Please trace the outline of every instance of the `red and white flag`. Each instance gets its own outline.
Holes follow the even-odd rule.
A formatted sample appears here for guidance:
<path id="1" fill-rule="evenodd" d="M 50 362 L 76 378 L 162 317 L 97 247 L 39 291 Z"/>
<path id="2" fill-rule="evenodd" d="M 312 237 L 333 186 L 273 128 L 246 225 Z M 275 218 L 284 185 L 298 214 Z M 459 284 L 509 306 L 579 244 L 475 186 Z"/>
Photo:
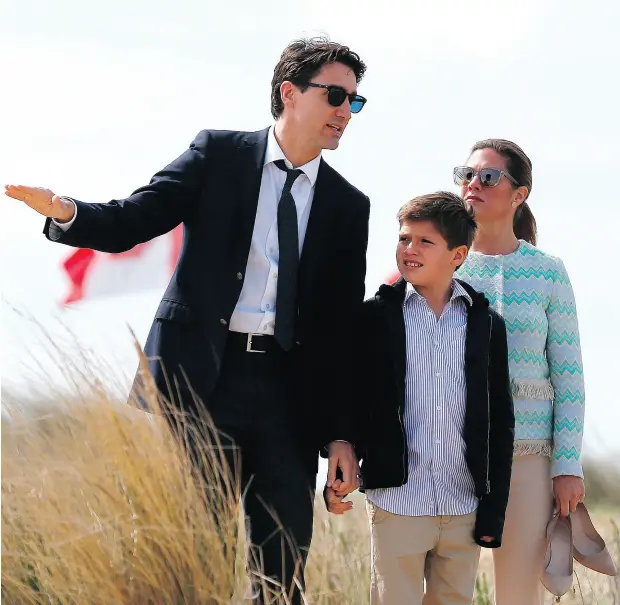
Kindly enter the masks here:
<path id="1" fill-rule="evenodd" d="M 394 270 L 386 277 L 385 282 L 386 284 L 391 285 L 395 283 L 401 276 L 400 272 L 398 270 Z"/>
<path id="2" fill-rule="evenodd" d="M 69 280 L 69 291 L 63 301 L 65 305 L 94 297 L 127 294 L 149 289 L 165 288 L 176 265 L 182 244 L 183 228 L 181 224 L 172 231 L 150 241 L 138 245 L 126 252 L 115 254 L 104 253 L 80 247 L 62 263 Z"/>
<path id="3" fill-rule="evenodd" d="M 162 289 L 166 287 L 177 263 L 182 243 L 183 227 L 180 225 L 172 231 L 150 241 L 138 245 L 126 252 L 115 254 L 104 253 L 80 247 L 63 262 L 63 267 L 69 280 L 69 290 L 62 303 L 66 305 L 87 299 L 104 296 L 128 294 L 150 289 Z M 392 284 L 400 277 L 400 273 L 395 269 L 386 276 L 385 283 Z"/>

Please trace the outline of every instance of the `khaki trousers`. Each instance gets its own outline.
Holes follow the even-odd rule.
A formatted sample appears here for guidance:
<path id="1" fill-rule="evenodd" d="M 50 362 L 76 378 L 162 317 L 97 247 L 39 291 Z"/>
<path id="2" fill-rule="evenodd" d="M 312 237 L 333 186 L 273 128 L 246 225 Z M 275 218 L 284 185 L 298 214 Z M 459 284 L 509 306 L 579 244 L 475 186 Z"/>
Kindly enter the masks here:
<path id="1" fill-rule="evenodd" d="M 367 500 L 367 509 L 370 523 L 371 539 L 371 605 L 471 605 L 479 559 L 480 549 L 473 539 L 476 512 L 467 515 L 451 516 L 432 516 L 416 517 L 396 515 L 381 509 Z"/>
<path id="2" fill-rule="evenodd" d="M 528 455 L 514 457 L 509 500 L 507 507 L 502 546 L 493 551 L 494 565 L 496 605 L 542 605 L 546 591 L 540 581 L 546 547 L 546 527 L 553 513 L 552 483 L 550 476 L 550 459 L 544 456 Z"/>

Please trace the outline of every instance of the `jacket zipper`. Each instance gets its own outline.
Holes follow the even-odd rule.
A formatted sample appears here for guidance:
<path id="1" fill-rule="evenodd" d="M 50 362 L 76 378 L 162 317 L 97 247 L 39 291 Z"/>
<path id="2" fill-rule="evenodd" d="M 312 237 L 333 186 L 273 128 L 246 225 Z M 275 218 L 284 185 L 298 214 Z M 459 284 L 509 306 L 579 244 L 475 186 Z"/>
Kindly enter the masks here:
<path id="1" fill-rule="evenodd" d="M 402 459 L 403 474 L 402 479 L 402 485 L 406 484 L 408 477 L 407 452 L 408 443 L 407 445 L 407 439 L 402 418 L 403 414 L 403 405 L 402 401 L 405 399 L 406 385 L 406 375 L 405 377 L 405 388 L 403 393 L 403 397 L 397 408 L 397 414 L 404 446 L 403 450 Z"/>
<path id="2" fill-rule="evenodd" d="M 407 454 L 407 440 L 405 432 L 404 425 L 402 418 L 403 405 L 399 404 L 397 408 L 397 415 L 399 423 L 401 429 L 401 433 L 403 440 L 404 446 L 402 458 L 402 463 L 403 471 L 402 482 L 403 486 L 406 482 L 408 477 L 408 470 L 406 462 Z"/>
<path id="3" fill-rule="evenodd" d="M 489 369 L 487 363 L 487 378 L 486 382 L 487 398 L 487 447 L 486 470 L 486 490 L 485 495 L 490 494 L 490 482 L 489 478 L 490 456 L 490 403 L 489 380 Z M 489 337 L 488 360 L 490 360 L 490 349 L 492 329 L 492 315 L 490 312 L 488 316 L 489 332 Z"/>

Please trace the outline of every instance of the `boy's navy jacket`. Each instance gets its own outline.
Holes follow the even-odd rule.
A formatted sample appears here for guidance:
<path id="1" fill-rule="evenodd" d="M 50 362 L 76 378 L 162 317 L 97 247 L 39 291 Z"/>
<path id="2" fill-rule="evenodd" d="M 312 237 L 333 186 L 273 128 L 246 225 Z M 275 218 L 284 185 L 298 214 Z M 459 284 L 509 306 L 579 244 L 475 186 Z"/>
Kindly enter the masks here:
<path id="1" fill-rule="evenodd" d="M 504 321 L 490 306 L 485 296 L 458 279 L 472 298 L 473 304 L 468 306 L 465 361 L 466 407 L 464 434 L 467 464 L 473 478 L 479 503 L 474 538 L 482 547 L 500 547 L 511 478 L 514 435 L 514 415 L 509 376 L 506 331 Z M 408 450 L 403 421 L 403 410 L 405 403 L 405 381 L 407 364 L 405 327 L 403 313 L 406 281 L 402 278 L 392 285 L 382 285 L 375 296 L 365 301 L 360 324 L 360 360 L 357 386 L 360 409 L 357 449 L 362 462 L 362 490 L 403 486 L 408 480 Z M 492 536 L 493 542 L 482 542 L 481 536 Z"/>

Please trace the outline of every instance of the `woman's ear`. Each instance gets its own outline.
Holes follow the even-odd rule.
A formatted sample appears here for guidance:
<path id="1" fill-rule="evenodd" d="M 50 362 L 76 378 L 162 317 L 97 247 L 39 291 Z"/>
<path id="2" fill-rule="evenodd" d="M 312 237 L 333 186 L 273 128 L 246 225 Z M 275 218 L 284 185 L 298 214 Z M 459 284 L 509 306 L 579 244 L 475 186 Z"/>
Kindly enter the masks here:
<path id="1" fill-rule="evenodd" d="M 514 194 L 513 201 L 513 207 L 515 208 L 519 206 L 526 201 L 529 192 L 528 187 L 522 186 L 517 188 Z M 516 207 L 515 205 L 516 202 Z"/>

